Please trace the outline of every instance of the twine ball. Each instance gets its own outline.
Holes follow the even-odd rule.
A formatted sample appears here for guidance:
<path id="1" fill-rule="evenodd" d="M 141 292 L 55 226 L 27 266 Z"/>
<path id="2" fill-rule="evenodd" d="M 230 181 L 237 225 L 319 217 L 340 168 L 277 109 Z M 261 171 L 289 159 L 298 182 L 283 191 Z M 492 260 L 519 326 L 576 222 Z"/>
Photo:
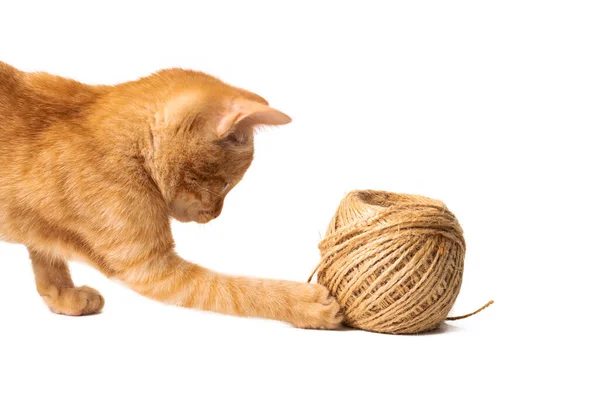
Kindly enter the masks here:
<path id="1" fill-rule="evenodd" d="M 324 238 L 319 245 L 321 260 L 316 269 L 318 282 L 328 288 L 343 309 L 345 325 L 365 330 L 396 334 L 408 334 L 428 331 L 436 328 L 445 320 L 453 305 L 461 287 L 465 249 L 465 243 L 462 230 L 456 218 L 441 201 L 421 196 L 377 191 L 353 191 L 343 199 L 328 227 Z"/>

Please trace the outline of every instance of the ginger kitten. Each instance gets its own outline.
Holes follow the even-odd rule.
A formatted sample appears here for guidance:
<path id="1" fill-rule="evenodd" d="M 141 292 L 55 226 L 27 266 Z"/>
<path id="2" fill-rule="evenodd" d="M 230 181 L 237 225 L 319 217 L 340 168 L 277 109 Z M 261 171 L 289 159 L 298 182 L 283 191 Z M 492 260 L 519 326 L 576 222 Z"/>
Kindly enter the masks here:
<path id="1" fill-rule="evenodd" d="M 72 258 L 83 259 L 109 277 L 121 281 L 142 295 L 171 304 L 228 314 L 282 320 L 302 328 L 335 328 L 340 324 L 339 306 L 324 287 L 314 284 L 223 275 L 190 263 L 175 254 L 169 219 L 205 223 L 220 215 L 225 197 L 244 175 L 253 158 L 253 129 L 260 125 L 279 125 L 291 122 L 288 116 L 272 108 L 260 96 L 231 86 L 203 73 L 179 69 L 164 70 L 143 79 L 114 86 L 92 86 L 44 73 L 26 73 L 0 62 L 0 240 L 25 244 L 28 248 L 39 293 L 53 312 L 68 315 L 94 314 L 102 309 L 105 301 L 96 290 L 85 286 L 74 287 L 66 262 Z"/>

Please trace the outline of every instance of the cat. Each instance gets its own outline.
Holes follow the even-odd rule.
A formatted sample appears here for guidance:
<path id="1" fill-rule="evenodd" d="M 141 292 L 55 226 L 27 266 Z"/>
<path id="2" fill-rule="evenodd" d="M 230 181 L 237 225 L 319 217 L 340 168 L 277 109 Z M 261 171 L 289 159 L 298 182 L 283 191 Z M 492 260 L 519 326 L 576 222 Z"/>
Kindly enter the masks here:
<path id="1" fill-rule="evenodd" d="M 37 290 L 52 312 L 73 316 L 99 313 L 105 301 L 96 290 L 86 286 L 75 287 L 66 264 L 71 259 L 84 260 L 110 278 L 121 282 L 142 295 L 169 304 L 233 315 L 281 320 L 301 328 L 336 329 L 341 323 L 340 307 L 325 287 L 315 284 L 224 275 L 186 261 L 176 254 L 170 226 L 171 218 L 184 222 L 206 223 L 220 215 L 225 197 L 243 177 L 254 156 L 254 127 L 283 125 L 292 121 L 287 115 L 271 107 L 262 97 L 200 72 L 181 69 L 167 69 L 135 81 L 109 86 L 93 86 L 45 73 L 27 73 L 0 62 L 0 240 L 24 244 L 28 249 L 33 268 Z"/>

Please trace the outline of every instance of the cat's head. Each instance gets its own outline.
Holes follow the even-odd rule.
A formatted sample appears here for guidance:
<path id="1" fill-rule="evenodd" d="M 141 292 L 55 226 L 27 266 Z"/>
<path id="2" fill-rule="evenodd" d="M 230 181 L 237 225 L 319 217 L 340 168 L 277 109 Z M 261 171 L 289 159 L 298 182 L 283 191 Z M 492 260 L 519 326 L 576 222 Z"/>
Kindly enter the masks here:
<path id="1" fill-rule="evenodd" d="M 164 197 L 172 217 L 183 222 L 194 221 L 202 224 L 220 216 L 225 197 L 242 178 L 252 161 L 254 152 L 253 130 L 258 126 L 287 124 L 292 120 L 287 115 L 270 107 L 262 97 L 226 84 L 198 72 L 198 79 L 187 81 L 185 86 L 174 90 L 159 108 L 151 122 L 152 133 L 149 145 L 147 162 L 153 177 Z"/>

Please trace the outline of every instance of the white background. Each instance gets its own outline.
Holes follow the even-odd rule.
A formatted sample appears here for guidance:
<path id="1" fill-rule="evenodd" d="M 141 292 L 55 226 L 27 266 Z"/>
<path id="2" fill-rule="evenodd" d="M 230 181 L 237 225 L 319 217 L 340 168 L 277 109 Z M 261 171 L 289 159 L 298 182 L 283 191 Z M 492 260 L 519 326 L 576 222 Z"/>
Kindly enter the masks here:
<path id="1" fill-rule="evenodd" d="M 24 70 L 42 70 L 91 83 L 112 84 L 141 77 L 161 68 L 177 66 L 201 70 L 258 93 L 295 119 L 292 124 L 258 134 L 255 161 L 242 183 L 228 196 L 222 217 L 205 226 L 173 223 L 178 251 L 187 259 L 223 272 L 305 281 L 319 258 L 317 244 L 342 196 L 352 189 L 370 188 L 426 195 L 443 200 L 462 222 L 468 246 L 463 287 L 452 314 L 468 313 L 493 298 L 497 303 L 474 318 L 447 324 L 437 333 L 414 336 L 390 336 L 357 331 L 334 332 L 297 330 L 278 322 L 241 319 L 169 307 L 141 297 L 86 266 L 73 264 L 74 282 L 95 287 L 107 298 L 103 314 L 79 319 L 50 314 L 37 294 L 25 248 L 0 243 L 0 399 L 85 399 L 288 398 L 546 398 L 598 398 L 597 336 L 599 247 L 598 138 L 600 131 L 600 15 L 597 1 L 500 1 L 378 2 L 160 2 L 155 5 L 145 2 L 11 2 L 0 9 L 0 60 Z"/>

